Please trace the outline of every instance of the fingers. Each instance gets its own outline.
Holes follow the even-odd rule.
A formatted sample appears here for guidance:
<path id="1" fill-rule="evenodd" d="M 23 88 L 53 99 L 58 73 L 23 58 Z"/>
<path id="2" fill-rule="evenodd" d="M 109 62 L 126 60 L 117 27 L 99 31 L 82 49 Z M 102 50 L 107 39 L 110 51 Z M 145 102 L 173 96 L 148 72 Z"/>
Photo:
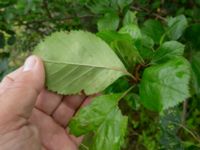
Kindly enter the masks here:
<path id="1" fill-rule="evenodd" d="M 38 57 L 34 56 L 30 56 L 26 61 L 23 67 L 22 67 L 10 74 L 5 77 L 2 82 L 0 88 L 1 93 L 0 94 L 0 118 L 5 118 L 6 115 L 8 117 L 6 118 L 13 117 L 22 117 L 27 118 L 29 117 L 34 106 L 38 95 L 41 90 L 44 86 L 44 70 L 42 62 Z"/>
<path id="2" fill-rule="evenodd" d="M 45 89 L 44 88 L 38 97 L 36 104 L 36 106 L 34 106 L 43 112 L 49 115 L 52 115 L 53 113 L 60 104 L 63 97 L 63 96 L 57 94 L 49 91 Z"/>
<path id="3" fill-rule="evenodd" d="M 64 97 L 62 102 L 57 108 L 54 112 L 52 116 L 54 119 L 54 120 L 58 122 L 61 126 L 66 127 L 69 121 L 72 117 L 76 111 L 80 106 L 85 98 L 85 96 L 83 95 L 75 95 L 73 96 L 68 96 Z"/>
<path id="4" fill-rule="evenodd" d="M 47 148 L 45 149 L 58 150 L 76 150 L 78 149 L 76 145 L 74 144 L 70 138 L 66 133 L 65 129 L 60 127 L 51 117 L 35 108 L 33 111 L 32 115 L 30 118 L 30 122 L 36 125 L 39 130 L 41 136 L 42 144 Z"/>

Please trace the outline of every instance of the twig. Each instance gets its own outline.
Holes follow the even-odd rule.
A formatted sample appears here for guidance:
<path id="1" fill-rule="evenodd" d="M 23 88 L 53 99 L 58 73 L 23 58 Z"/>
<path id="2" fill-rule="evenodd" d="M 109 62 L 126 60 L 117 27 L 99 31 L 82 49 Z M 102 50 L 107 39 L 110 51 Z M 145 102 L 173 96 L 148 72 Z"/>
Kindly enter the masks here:
<path id="1" fill-rule="evenodd" d="M 187 112 L 187 106 L 188 104 L 186 99 L 183 103 L 183 108 L 182 112 L 181 121 L 182 125 L 185 125 L 185 121 Z"/>
<path id="2" fill-rule="evenodd" d="M 144 11 L 150 15 L 151 15 L 161 20 L 166 22 L 166 19 L 158 14 L 150 11 L 151 10 L 149 10 L 145 8 L 133 6 L 131 6 L 132 11 L 133 10 L 140 11 L 138 12 Z"/>
<path id="3" fill-rule="evenodd" d="M 52 16 L 48 6 L 48 1 L 47 0 L 43 0 L 43 4 L 44 8 L 46 11 L 49 18 L 52 19 Z"/>

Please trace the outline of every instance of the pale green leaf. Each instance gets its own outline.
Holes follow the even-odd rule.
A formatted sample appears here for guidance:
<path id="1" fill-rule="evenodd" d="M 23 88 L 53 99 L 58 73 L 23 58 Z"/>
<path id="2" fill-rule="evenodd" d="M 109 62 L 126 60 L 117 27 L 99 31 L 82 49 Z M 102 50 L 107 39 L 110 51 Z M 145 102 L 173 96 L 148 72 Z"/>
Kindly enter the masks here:
<path id="1" fill-rule="evenodd" d="M 154 54 L 152 61 L 152 63 L 159 63 L 164 62 L 169 59 L 172 58 L 179 56 L 182 56 L 184 52 L 184 45 L 176 41 L 169 41 L 164 43 L 159 47 L 159 48 Z"/>
<path id="2" fill-rule="evenodd" d="M 141 101 L 145 107 L 146 107 L 152 110 L 160 111 L 176 105 L 182 102 L 190 96 L 189 90 L 190 70 L 190 66 L 187 60 L 182 57 L 180 57 L 171 60 L 163 64 L 153 66 L 146 69 L 145 70 L 143 74 L 141 83 L 140 88 L 140 93 Z"/>
<path id="3" fill-rule="evenodd" d="M 69 126 L 70 130 L 70 132 L 77 136 L 79 136 L 87 133 L 93 131 L 94 133 L 93 143 L 91 149 L 94 150 L 119 150 L 121 145 L 123 144 L 123 140 L 125 133 L 127 125 L 127 117 L 122 116 L 121 112 L 117 106 L 119 100 L 121 96 L 121 94 L 112 94 L 108 95 L 102 95 L 93 99 L 92 103 L 88 106 L 85 107 L 80 110 L 70 122 Z"/>
<path id="4" fill-rule="evenodd" d="M 128 10 L 125 15 L 123 21 L 123 26 L 124 26 L 128 25 L 133 24 L 137 25 L 138 24 L 136 14 L 138 13 L 136 12 L 135 12 Z"/>
<path id="5" fill-rule="evenodd" d="M 57 32 L 48 37 L 36 47 L 34 53 L 42 58 L 44 62 L 46 71 L 46 84 L 49 90 L 55 91 L 61 94 L 75 94 L 83 91 L 87 94 L 91 94 L 99 92 L 103 90 L 121 76 L 126 74 L 127 72 L 124 66 L 117 56 L 109 46 L 103 41 L 99 38 L 92 34 L 88 32 L 80 31 L 72 31 L 70 32 Z"/>
<path id="6" fill-rule="evenodd" d="M 184 15 L 180 15 L 180 16 L 173 17 L 169 17 L 167 20 L 168 27 L 167 31 L 168 35 L 171 40 L 175 40 L 179 39 L 182 35 L 188 24 L 186 17 Z"/>
<path id="7" fill-rule="evenodd" d="M 135 40 L 141 39 L 142 35 L 140 30 L 138 26 L 133 24 L 129 24 L 131 25 L 127 25 L 123 27 L 119 30 L 119 33 L 124 33 L 128 34 Z"/>

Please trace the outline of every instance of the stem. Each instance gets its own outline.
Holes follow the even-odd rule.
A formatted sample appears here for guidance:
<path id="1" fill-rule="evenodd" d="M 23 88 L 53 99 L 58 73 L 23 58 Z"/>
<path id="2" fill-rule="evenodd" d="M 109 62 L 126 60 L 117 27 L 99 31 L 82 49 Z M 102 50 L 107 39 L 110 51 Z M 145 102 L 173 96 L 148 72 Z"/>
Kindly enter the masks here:
<path id="1" fill-rule="evenodd" d="M 193 138 L 200 143 L 200 139 L 198 135 L 197 136 L 189 129 L 183 125 L 179 123 L 173 122 L 171 122 L 177 125 L 182 128 L 191 135 L 192 135 Z"/>
<path id="2" fill-rule="evenodd" d="M 183 104 L 183 108 L 182 112 L 181 121 L 182 125 L 185 125 L 185 122 L 187 110 L 187 103 L 188 105 L 187 100 L 185 100 Z"/>
<path id="3" fill-rule="evenodd" d="M 84 149 L 89 150 L 89 148 L 85 145 L 81 143 L 80 146 L 82 146 Z"/>
<path id="4" fill-rule="evenodd" d="M 133 85 L 128 89 L 120 96 L 119 100 L 120 100 L 128 94 L 135 86 L 136 85 Z"/>

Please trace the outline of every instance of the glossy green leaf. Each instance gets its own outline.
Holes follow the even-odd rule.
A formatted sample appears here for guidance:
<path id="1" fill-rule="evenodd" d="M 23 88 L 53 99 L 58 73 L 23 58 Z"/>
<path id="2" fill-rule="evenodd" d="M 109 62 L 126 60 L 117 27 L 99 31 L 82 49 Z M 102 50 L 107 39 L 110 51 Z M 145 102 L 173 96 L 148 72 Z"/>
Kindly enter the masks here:
<path id="1" fill-rule="evenodd" d="M 44 62 L 46 70 L 46 84 L 49 90 L 55 91 L 61 94 L 75 94 L 81 92 L 82 90 L 87 94 L 91 94 L 99 92 L 103 90 L 121 76 L 127 74 L 127 72 L 124 66 L 117 56 L 109 46 L 103 41 L 99 38 L 92 34 L 88 32 L 80 31 L 71 31 L 70 33 L 66 32 L 57 32 L 48 37 L 36 47 L 34 53 L 42 58 Z"/>
<path id="2" fill-rule="evenodd" d="M 145 70 L 143 74 L 141 83 L 140 88 L 140 93 L 141 101 L 146 108 L 157 111 L 160 111 L 176 105 L 183 101 L 190 96 L 189 90 L 190 70 L 190 66 L 187 60 L 182 57 L 180 57 L 171 60 L 163 64 L 153 66 L 146 69 Z"/>
<path id="3" fill-rule="evenodd" d="M 114 31 L 118 28 L 119 24 L 119 18 L 117 14 L 113 13 L 106 13 L 103 18 L 99 19 L 97 23 L 98 29 L 98 31 L 107 31 L 111 30 L 109 31 Z"/>
<path id="4" fill-rule="evenodd" d="M 188 24 L 186 17 L 184 15 L 180 15 L 180 16 L 173 17 L 169 17 L 167 21 L 168 26 L 167 33 L 169 37 L 171 40 L 175 40 L 179 39 L 182 35 Z"/>
<path id="5" fill-rule="evenodd" d="M 103 95 L 95 98 L 90 105 L 85 107 L 80 110 L 70 122 L 69 126 L 70 130 L 70 132 L 77 136 L 79 136 L 87 133 L 93 131 L 95 134 L 93 141 L 94 140 L 93 144 L 91 149 L 98 150 L 111 150 L 109 149 L 115 150 L 119 150 L 122 143 L 123 143 L 123 139 L 125 134 L 127 123 L 127 117 L 122 116 L 121 112 L 120 111 L 117 106 L 119 100 L 121 96 L 121 94 L 111 94 L 109 95 Z"/>
<path id="6" fill-rule="evenodd" d="M 159 44 L 161 38 L 164 33 L 164 29 L 162 25 L 159 21 L 150 19 L 144 22 L 144 26 L 143 26 L 142 30 L 145 34 L 153 39 L 156 44 Z"/>
<path id="7" fill-rule="evenodd" d="M 170 41 L 163 43 L 155 53 L 152 60 L 152 63 L 159 63 L 164 62 L 170 59 L 171 58 L 179 56 L 182 56 L 184 52 L 184 45 L 176 41 Z"/>

